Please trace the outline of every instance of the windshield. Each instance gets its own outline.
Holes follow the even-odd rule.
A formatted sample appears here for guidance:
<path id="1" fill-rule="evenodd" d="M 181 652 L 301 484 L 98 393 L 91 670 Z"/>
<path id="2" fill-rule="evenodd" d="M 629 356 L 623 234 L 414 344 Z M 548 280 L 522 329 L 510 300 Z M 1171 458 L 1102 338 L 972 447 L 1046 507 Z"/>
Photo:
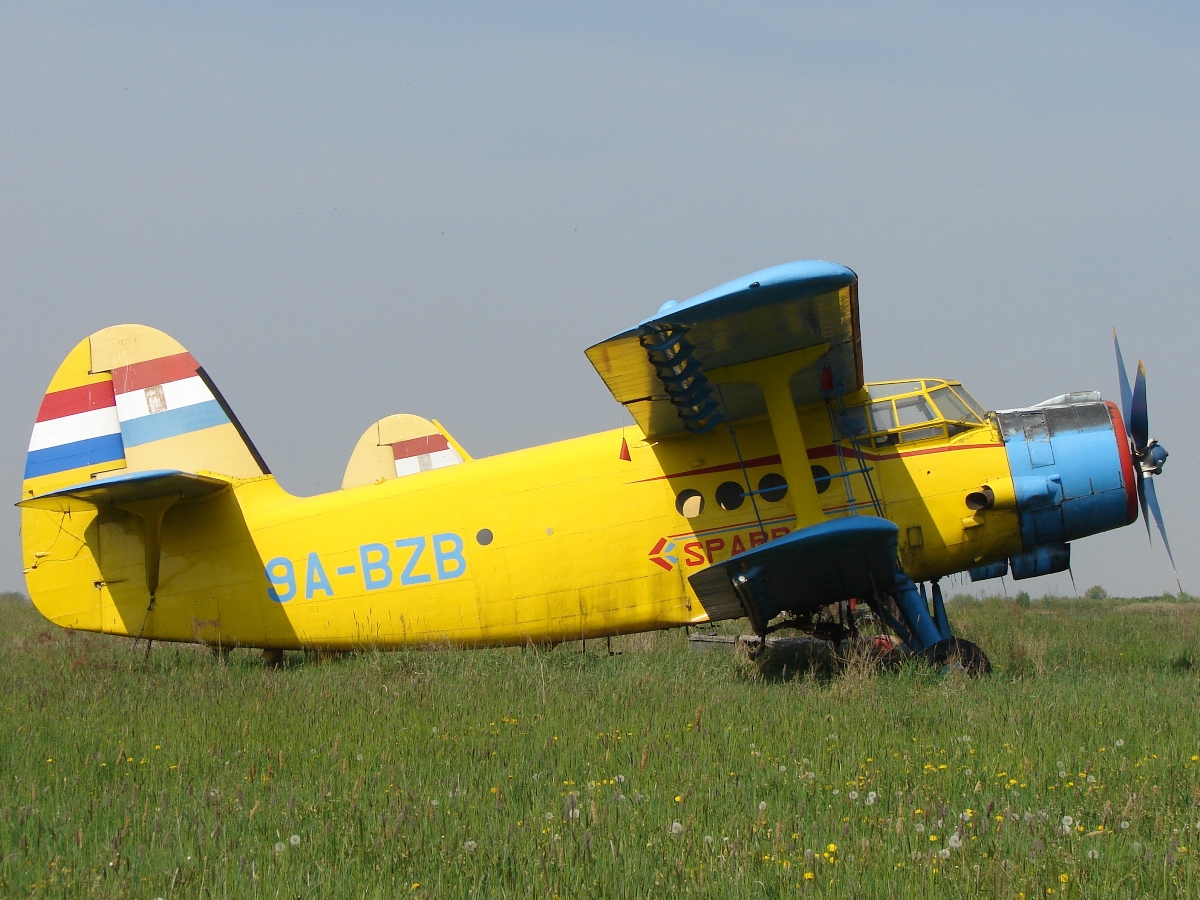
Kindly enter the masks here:
<path id="1" fill-rule="evenodd" d="M 953 390 L 948 386 L 932 390 L 930 395 L 943 417 L 950 421 L 978 423 L 983 419 Z"/>

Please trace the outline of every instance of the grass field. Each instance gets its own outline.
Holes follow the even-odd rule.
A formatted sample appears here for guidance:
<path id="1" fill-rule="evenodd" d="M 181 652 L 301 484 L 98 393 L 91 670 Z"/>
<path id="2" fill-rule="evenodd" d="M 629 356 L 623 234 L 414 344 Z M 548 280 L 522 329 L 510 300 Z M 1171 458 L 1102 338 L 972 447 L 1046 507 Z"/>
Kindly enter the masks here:
<path id="1" fill-rule="evenodd" d="M 0 679 L 5 716 L 0 741 L 0 895 L 8 897 L 661 897 L 669 893 L 718 897 L 1155 897 L 1200 896 L 1200 724 L 1197 720 L 1199 602 L 1152 599 L 956 602 L 950 608 L 957 631 L 988 649 L 997 670 L 979 681 L 910 666 L 882 673 L 856 660 L 834 674 L 770 674 L 728 652 L 691 652 L 682 631 L 621 639 L 619 656 L 606 656 L 603 642 L 525 650 L 365 653 L 322 663 L 291 653 L 283 670 L 265 670 L 258 654 L 235 650 L 224 663 L 196 648 L 155 645 L 148 657 L 128 641 L 55 630 L 24 602 L 0 602 Z"/>

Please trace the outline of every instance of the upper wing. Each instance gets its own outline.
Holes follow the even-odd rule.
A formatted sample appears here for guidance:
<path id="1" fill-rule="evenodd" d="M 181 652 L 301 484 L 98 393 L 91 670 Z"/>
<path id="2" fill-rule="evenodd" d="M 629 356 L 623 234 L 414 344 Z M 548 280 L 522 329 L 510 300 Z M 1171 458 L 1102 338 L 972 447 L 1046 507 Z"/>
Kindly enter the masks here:
<path id="1" fill-rule="evenodd" d="M 828 343 L 829 349 L 814 365 L 797 373 L 790 383 L 797 406 L 861 388 L 863 381 L 857 302 L 857 276 L 849 268 L 816 259 L 785 264 L 753 273 L 682 302 L 668 301 L 657 313 L 633 327 L 589 348 L 586 354 L 617 400 L 627 407 L 647 436 L 707 430 L 726 418 L 734 420 L 765 413 L 765 405 L 757 389 L 742 385 L 725 386 L 719 394 L 704 375 L 706 371 Z"/>

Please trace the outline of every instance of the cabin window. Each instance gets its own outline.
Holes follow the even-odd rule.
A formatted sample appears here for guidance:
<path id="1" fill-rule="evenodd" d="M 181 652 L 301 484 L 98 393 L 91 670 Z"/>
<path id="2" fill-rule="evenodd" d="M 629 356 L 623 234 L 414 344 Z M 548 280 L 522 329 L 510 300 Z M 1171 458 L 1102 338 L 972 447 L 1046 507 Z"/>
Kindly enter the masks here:
<path id="1" fill-rule="evenodd" d="M 831 483 L 831 475 L 828 469 L 820 465 L 812 465 L 810 468 L 818 494 L 824 493 L 829 487 Z"/>
<path id="2" fill-rule="evenodd" d="M 703 495 L 695 489 L 686 489 L 677 494 L 676 507 L 680 515 L 690 519 L 698 517 L 703 511 L 705 505 Z"/>
<path id="3" fill-rule="evenodd" d="M 735 482 L 728 481 L 721 484 L 717 489 L 715 495 L 716 500 L 721 508 L 727 511 L 735 510 L 742 506 L 745 498 L 745 492 L 743 486 Z"/>
<path id="4" fill-rule="evenodd" d="M 766 501 L 770 503 L 777 503 L 782 501 L 787 494 L 788 486 L 785 478 L 780 473 L 768 473 L 761 478 L 758 485 L 759 495 Z"/>

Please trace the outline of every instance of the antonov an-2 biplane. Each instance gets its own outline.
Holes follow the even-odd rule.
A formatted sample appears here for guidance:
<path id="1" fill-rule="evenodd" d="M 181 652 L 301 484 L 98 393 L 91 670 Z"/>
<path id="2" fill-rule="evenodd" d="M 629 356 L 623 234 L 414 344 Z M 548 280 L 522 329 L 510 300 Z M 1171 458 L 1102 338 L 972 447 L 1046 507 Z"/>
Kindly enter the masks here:
<path id="1" fill-rule="evenodd" d="M 280 486 L 206 371 L 177 341 L 152 328 L 125 324 L 98 331 L 73 348 L 52 379 L 32 431 L 21 501 L 25 572 L 32 601 L 49 620 L 63 627 L 154 640 L 261 649 L 275 662 L 286 649 L 336 650 L 444 645 L 472 647 L 578 640 L 745 617 L 760 638 L 783 626 L 836 639 L 855 629 L 848 600 L 867 605 L 893 644 L 943 660 L 956 655 L 974 668 L 987 668 L 981 650 L 954 638 L 936 581 L 953 573 L 1021 579 L 1068 569 L 1071 540 L 1132 523 L 1148 504 L 1163 529 L 1150 477 L 1161 472 L 1166 450 L 1148 438 L 1143 368 L 1131 391 L 1118 356 L 1124 411 L 1095 392 L 1065 394 L 1028 408 L 987 413 L 958 382 L 931 378 L 864 384 L 856 274 L 841 265 L 805 260 L 754 273 L 686 301 L 668 302 L 643 322 L 588 349 L 587 356 L 635 426 L 476 460 L 435 420 L 396 414 L 371 425 L 353 451 L 340 490 L 312 497 L 293 497 Z"/>

